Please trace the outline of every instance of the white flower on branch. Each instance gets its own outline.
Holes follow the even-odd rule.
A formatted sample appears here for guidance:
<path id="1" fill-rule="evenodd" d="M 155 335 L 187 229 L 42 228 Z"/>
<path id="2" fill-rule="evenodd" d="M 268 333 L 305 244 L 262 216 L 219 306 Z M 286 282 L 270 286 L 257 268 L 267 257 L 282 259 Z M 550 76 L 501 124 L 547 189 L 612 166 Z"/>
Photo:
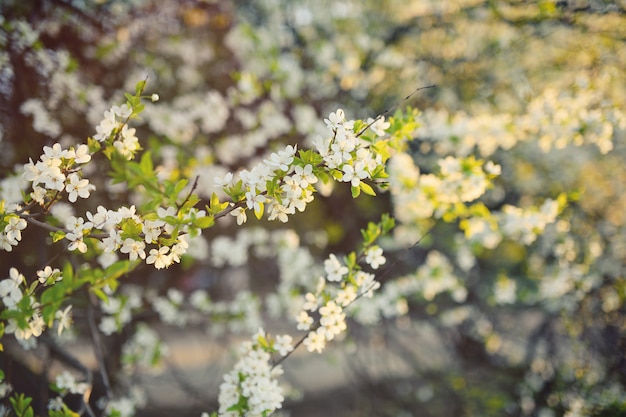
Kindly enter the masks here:
<path id="1" fill-rule="evenodd" d="M 359 161 L 353 166 L 349 164 L 345 164 L 342 169 L 343 173 L 342 182 L 350 182 L 352 187 L 358 187 L 362 179 L 365 179 L 369 177 L 369 173 L 365 169 L 365 165 L 363 161 Z"/>
<path id="2" fill-rule="evenodd" d="M 330 254 L 329 258 L 324 261 L 324 268 L 327 274 L 327 280 L 331 282 L 338 282 L 342 280 L 344 275 L 345 275 L 349 272 L 348 268 L 340 263 L 340 262 L 334 254 Z"/>
<path id="3" fill-rule="evenodd" d="M 122 247 L 120 248 L 120 252 L 129 254 L 129 260 L 134 261 L 139 258 L 144 259 L 146 258 L 145 248 L 145 244 L 143 241 L 139 241 L 131 238 L 126 238 L 123 243 Z"/>
<path id="4" fill-rule="evenodd" d="M 57 319 L 57 332 L 60 337 L 63 331 L 70 328 L 72 323 L 72 316 L 71 314 L 72 310 L 72 306 L 68 305 L 64 310 L 60 310 L 56 311 L 55 316 L 56 321 Z"/>
<path id="5" fill-rule="evenodd" d="M 318 331 L 313 331 L 309 332 L 303 343 L 309 352 L 316 351 L 321 354 L 326 345 L 326 337 L 324 332 L 324 328 L 321 327 L 316 330 Z"/>
<path id="6" fill-rule="evenodd" d="M 311 327 L 314 321 L 312 317 L 310 317 L 306 311 L 301 311 L 297 317 L 296 316 L 297 325 L 297 329 L 300 330 L 309 330 Z"/>
<path id="7" fill-rule="evenodd" d="M 49 266 L 47 266 L 42 270 L 37 271 L 38 280 L 42 284 L 46 285 L 53 277 L 52 282 L 57 282 L 63 279 L 60 270 L 56 268 L 54 270 Z"/>
<path id="8" fill-rule="evenodd" d="M 10 218 L 8 223 L 4 229 L 4 233 L 9 244 L 15 246 L 21 241 L 22 237 L 21 231 L 25 229 L 27 225 L 27 221 L 16 216 Z"/>
<path id="9" fill-rule="evenodd" d="M 286 356 L 289 352 L 293 351 L 292 337 L 289 335 L 277 335 L 276 338 L 274 347 L 278 352 L 282 356 Z"/>
<path id="10" fill-rule="evenodd" d="M 171 249 L 167 246 L 163 246 L 158 249 L 151 249 L 149 255 L 146 260 L 146 264 L 154 264 L 156 269 L 161 269 L 166 268 L 173 263 L 172 257 L 168 253 Z"/>
<path id="11" fill-rule="evenodd" d="M 385 264 L 386 258 L 382 255 L 384 250 L 378 246 L 372 246 L 366 250 L 365 256 L 366 254 L 365 262 L 370 265 L 374 269 L 378 269 L 379 266 Z"/>
<path id="12" fill-rule="evenodd" d="M 101 142 L 104 141 L 110 137 L 113 131 L 118 125 L 115 117 L 115 113 L 110 110 L 104 111 L 104 118 L 96 128 L 96 135 L 94 135 L 94 139 Z"/>
<path id="13" fill-rule="evenodd" d="M 15 308 L 18 302 L 22 299 L 23 295 L 20 286 L 25 280 L 24 276 L 15 268 L 10 268 L 9 274 L 9 278 L 0 281 L 0 296 L 5 307 L 9 309 Z"/>
<path id="14" fill-rule="evenodd" d="M 68 199 L 71 203 L 76 202 L 78 197 L 84 198 L 85 199 L 90 197 L 90 191 L 95 189 L 95 186 L 91 185 L 87 179 L 81 178 L 75 173 L 71 173 L 68 178 L 69 178 L 69 182 L 67 184 L 65 189 L 68 194 Z"/>

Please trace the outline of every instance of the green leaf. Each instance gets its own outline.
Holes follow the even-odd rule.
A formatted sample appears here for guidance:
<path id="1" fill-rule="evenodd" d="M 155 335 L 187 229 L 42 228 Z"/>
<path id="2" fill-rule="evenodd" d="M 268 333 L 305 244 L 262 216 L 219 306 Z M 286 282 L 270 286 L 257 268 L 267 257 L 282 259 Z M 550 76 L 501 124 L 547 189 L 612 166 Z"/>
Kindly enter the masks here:
<path id="1" fill-rule="evenodd" d="M 87 141 L 89 151 L 92 155 L 93 154 L 99 151 L 102 147 L 102 146 L 99 141 L 96 140 L 91 137 L 88 137 L 88 143 Z"/>
<path id="2" fill-rule="evenodd" d="M 373 243 L 381 234 L 381 229 L 380 225 L 369 221 L 367 229 L 361 231 L 363 238 L 363 245 L 367 247 Z"/>
<path id="3" fill-rule="evenodd" d="M 567 194 L 563 192 L 558 195 L 556 200 L 558 204 L 559 212 L 563 210 L 568 204 L 568 194 Z"/>
<path id="4" fill-rule="evenodd" d="M 71 263 L 67 262 L 64 266 L 62 271 L 63 281 L 65 282 L 69 281 L 71 282 L 74 278 L 74 274 L 73 269 Z"/>
<path id="5" fill-rule="evenodd" d="M 226 202 L 221 203 L 216 193 L 214 192 L 211 197 L 210 202 L 209 210 L 209 214 L 215 215 L 227 208 L 229 204 L 230 203 Z"/>
<path id="6" fill-rule="evenodd" d="M 382 234 L 386 234 L 395 227 L 395 219 L 391 217 L 388 213 L 384 213 L 381 218 Z"/>
<path id="7" fill-rule="evenodd" d="M 323 184 L 327 184 L 329 183 L 331 179 L 329 175 L 324 171 L 321 171 L 315 174 L 320 179 Z"/>
<path id="8" fill-rule="evenodd" d="M 361 189 L 360 187 L 356 187 L 352 186 L 351 189 L 352 196 L 353 198 L 357 198 L 360 195 Z"/>
<path id="9" fill-rule="evenodd" d="M 354 252 L 352 252 L 343 258 L 345 262 L 347 267 L 351 270 L 353 270 L 356 265 L 357 261 L 356 253 Z"/>
<path id="10" fill-rule="evenodd" d="M 191 194 L 188 198 L 184 205 L 181 207 L 180 212 L 186 212 L 197 205 L 197 204 L 200 200 L 198 196 L 195 194 Z"/>
<path id="11" fill-rule="evenodd" d="M 388 140 L 381 140 L 377 142 L 371 147 L 375 150 L 377 154 L 381 155 L 383 162 L 387 161 L 390 158 L 391 154 L 390 155 Z"/>
<path id="12" fill-rule="evenodd" d="M 116 280 L 120 277 L 125 274 L 130 270 L 131 262 L 128 260 L 124 260 L 122 261 L 118 261 L 114 263 L 105 270 L 105 275 L 108 280 Z"/>
<path id="13" fill-rule="evenodd" d="M 45 306 L 51 305 L 53 304 L 57 304 L 63 301 L 65 293 L 65 289 L 63 284 L 61 282 L 44 290 L 41 296 L 41 303 Z"/>
<path id="14" fill-rule="evenodd" d="M 389 176 L 385 170 L 385 166 L 383 165 L 377 165 L 373 172 L 371 174 L 371 179 L 388 178 Z"/>
<path id="15" fill-rule="evenodd" d="M 354 123 L 353 127 L 353 131 L 356 133 L 361 131 L 367 124 L 365 121 L 361 120 L 356 120 Z"/>
<path id="16" fill-rule="evenodd" d="M 323 157 L 318 153 L 311 150 L 300 150 L 299 152 L 300 158 L 302 162 L 302 166 L 307 166 L 305 165 L 310 164 L 314 167 L 318 165 L 323 162 Z"/>
<path id="17" fill-rule="evenodd" d="M 196 219 L 193 224 L 197 227 L 201 229 L 205 229 L 213 226 L 215 222 L 214 217 L 212 216 L 204 216 L 206 217 L 201 217 Z"/>
<path id="18" fill-rule="evenodd" d="M 49 416 L 52 417 L 79 417 L 81 416 L 77 413 L 71 410 L 66 406 L 64 405 L 63 409 L 58 411 L 50 410 L 49 412 Z"/>
<path id="19" fill-rule="evenodd" d="M 51 232 L 51 236 L 53 241 L 53 243 L 55 243 L 65 238 L 66 234 L 64 231 L 54 231 L 56 232 Z"/>
<path id="20" fill-rule="evenodd" d="M 105 303 L 109 302 L 108 301 L 108 297 L 101 288 L 92 287 L 90 290 L 100 299 Z"/>
<path id="21" fill-rule="evenodd" d="M 362 181 L 359 184 L 359 188 L 366 194 L 372 196 L 376 196 L 376 194 L 372 187 L 368 184 Z"/>
<path id="22" fill-rule="evenodd" d="M 146 80 L 142 80 L 137 83 L 135 87 L 135 92 L 136 96 L 140 96 L 143 92 L 146 86 Z"/>
<path id="23" fill-rule="evenodd" d="M 270 347 L 270 344 L 266 337 L 263 335 L 259 335 L 257 339 L 258 342 L 262 348 L 266 350 L 267 349 Z"/>
<path id="24" fill-rule="evenodd" d="M 243 190 L 243 183 L 240 179 L 237 183 L 230 187 L 224 187 L 224 191 L 234 202 L 239 201 L 241 197 L 245 196 L 245 190 Z"/>
<path id="25" fill-rule="evenodd" d="M 130 238 L 137 240 L 138 236 L 142 233 L 142 225 L 138 223 L 132 218 L 128 218 L 123 220 L 120 224 L 121 231 L 119 236 L 123 239 Z M 153 220 L 155 219 L 150 219 Z"/>
<path id="26" fill-rule="evenodd" d="M 215 207 L 219 205 L 219 199 L 216 193 L 214 192 L 213 192 L 210 199 L 210 209 L 211 211 L 215 210 Z"/>
<path id="27" fill-rule="evenodd" d="M 34 280 L 29 287 L 26 292 L 27 295 L 31 295 L 39 284 L 39 282 L 38 280 Z"/>
<path id="28" fill-rule="evenodd" d="M 181 193 L 188 184 L 190 182 L 186 179 L 180 179 L 176 184 L 173 191 L 176 196 Z"/>
<path id="29" fill-rule="evenodd" d="M 32 407 L 29 406 L 33 398 L 27 397 L 22 393 L 18 395 L 14 394 L 10 399 L 10 401 L 13 407 L 14 411 L 18 417 L 33 417 L 33 412 Z"/>
<path id="30" fill-rule="evenodd" d="M 150 151 L 146 151 L 142 156 L 140 162 L 140 164 L 141 172 L 148 177 L 153 176 L 154 174 L 154 169 Z"/>

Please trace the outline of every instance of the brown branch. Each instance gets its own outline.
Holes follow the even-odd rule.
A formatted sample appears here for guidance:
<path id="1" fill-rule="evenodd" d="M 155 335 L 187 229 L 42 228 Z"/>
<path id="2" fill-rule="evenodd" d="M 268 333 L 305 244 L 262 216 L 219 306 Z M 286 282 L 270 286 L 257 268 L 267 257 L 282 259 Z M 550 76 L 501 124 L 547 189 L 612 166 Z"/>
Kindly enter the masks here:
<path id="1" fill-rule="evenodd" d="M 67 233 L 69 232 L 69 230 L 50 225 L 50 224 L 37 220 L 33 217 L 27 216 L 22 215 L 21 217 L 25 219 L 28 222 L 53 232 L 57 232 L 59 231 Z"/>
<path id="2" fill-rule="evenodd" d="M 93 343 L 94 351 L 99 366 L 101 379 L 105 389 L 107 399 L 112 398 L 112 391 L 104 357 L 104 353 L 102 348 L 102 344 L 95 318 L 95 307 L 94 309 L 95 301 L 92 293 L 88 293 L 87 315 L 88 325 Z"/>
<path id="3" fill-rule="evenodd" d="M 85 365 L 57 344 L 52 338 L 45 334 L 43 334 L 38 339 L 48 347 L 54 358 L 71 367 L 78 370 L 84 374 L 87 384 L 91 389 L 93 386 L 93 374 Z M 83 396 L 81 398 L 81 408 L 91 417 L 95 417 L 95 415 L 88 403 L 88 399 Z M 90 394 L 91 390 L 88 390 L 85 395 Z"/>
<path id="4" fill-rule="evenodd" d="M 190 198 L 193 194 L 193 193 L 196 189 L 198 185 L 199 177 L 199 175 L 196 175 L 196 176 L 193 183 L 191 188 L 188 194 L 181 204 L 180 203 L 179 208 L 185 205 L 185 204 Z"/>

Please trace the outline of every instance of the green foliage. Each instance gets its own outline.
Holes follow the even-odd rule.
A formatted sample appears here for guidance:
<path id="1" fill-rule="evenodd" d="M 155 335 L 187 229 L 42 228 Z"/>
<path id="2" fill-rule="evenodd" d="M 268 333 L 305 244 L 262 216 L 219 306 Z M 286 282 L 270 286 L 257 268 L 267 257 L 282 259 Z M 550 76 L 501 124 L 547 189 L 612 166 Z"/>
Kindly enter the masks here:
<path id="1" fill-rule="evenodd" d="M 34 417 L 34 412 L 30 404 L 33 398 L 27 397 L 23 394 L 15 394 L 10 397 L 10 401 L 13 408 L 14 414 L 15 412 L 16 417 Z"/>
<path id="2" fill-rule="evenodd" d="M 216 215 L 227 208 L 229 204 L 228 202 L 220 202 L 218 197 L 216 193 L 212 193 L 211 199 L 210 200 L 210 204 L 207 208 L 207 212 L 211 215 L 215 216 Z"/>
<path id="3" fill-rule="evenodd" d="M 49 416 L 50 417 L 78 417 L 81 415 L 71 410 L 66 406 L 65 406 L 60 410 L 49 410 L 48 414 Z"/>

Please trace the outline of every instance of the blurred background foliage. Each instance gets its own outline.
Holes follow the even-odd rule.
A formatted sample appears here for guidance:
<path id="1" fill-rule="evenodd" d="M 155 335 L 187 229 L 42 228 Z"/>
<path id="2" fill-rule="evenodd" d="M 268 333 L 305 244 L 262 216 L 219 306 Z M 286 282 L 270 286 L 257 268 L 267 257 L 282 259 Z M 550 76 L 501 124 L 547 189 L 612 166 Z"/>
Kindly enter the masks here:
<path id="1" fill-rule="evenodd" d="M 148 106 L 138 135 L 159 160 L 158 176 L 200 178 L 200 191 L 206 199 L 215 188 L 210 178 L 249 165 L 279 144 L 297 143 L 306 148 L 323 127 L 322 118 L 340 106 L 352 118 L 371 118 L 398 104 L 420 109 L 410 149 L 421 173 L 433 172 L 442 157 L 475 155 L 500 163 L 504 172 L 483 202 L 494 211 L 509 203 L 528 207 L 566 191 L 571 201 L 558 220 L 530 245 L 508 238 L 491 248 L 460 239 L 458 223 L 438 221 L 419 248 L 406 252 L 417 236 L 424 235 L 432 223 L 402 224 L 389 247 L 389 258 L 398 260 L 383 282 L 416 271 L 434 250 L 444 255 L 468 296 L 460 300 L 444 290 L 429 298 L 419 291 L 404 299 L 408 314 L 391 314 L 376 326 L 354 326 L 336 359 L 348 365 L 351 382 L 342 388 L 287 403 L 285 415 L 328 415 L 327 403 L 335 415 L 426 416 L 618 416 L 626 414 L 626 280 L 626 156 L 624 122 L 619 113 L 626 103 L 626 4 L 622 1 L 459 1 L 399 0 L 135 1 L 6 0 L 0 5 L 3 49 L 0 76 L 1 145 L 0 170 L 3 176 L 54 142 L 77 143 L 92 134 L 105 109 L 147 75 L 149 87 L 160 94 L 161 102 Z M 359 229 L 385 211 L 397 210 L 393 196 L 352 199 L 348 189 L 335 189 L 332 198 L 321 198 L 288 223 L 317 256 L 350 251 L 360 240 Z M 217 300 L 243 290 L 268 293 L 277 285 L 278 268 L 266 259 L 252 256 L 244 266 L 244 281 L 233 280 L 237 268 L 216 267 L 210 258 L 162 274 L 139 272 L 128 280 L 164 294 L 171 286 L 186 291 L 206 287 Z M 30 242 L 41 242 L 38 247 L 24 247 L 0 260 L 3 271 L 12 266 L 31 273 L 52 254 L 43 231 L 28 230 Z M 112 207 L 133 199 L 132 191 L 109 186 L 100 178 L 102 204 Z M 370 364 L 400 361 L 399 371 L 373 372 Z M 236 231 L 232 222 L 211 230 L 207 240 Z M 112 352 L 119 351 L 125 335 L 107 341 Z M 20 22 L 26 22 L 38 35 L 24 45 L 28 32 Z M 403 101 L 416 87 L 437 84 Z M 464 255 L 476 260 L 470 268 L 464 267 Z M 250 226 L 278 227 L 250 219 Z M 161 415 L 149 403 L 145 415 Z"/>

